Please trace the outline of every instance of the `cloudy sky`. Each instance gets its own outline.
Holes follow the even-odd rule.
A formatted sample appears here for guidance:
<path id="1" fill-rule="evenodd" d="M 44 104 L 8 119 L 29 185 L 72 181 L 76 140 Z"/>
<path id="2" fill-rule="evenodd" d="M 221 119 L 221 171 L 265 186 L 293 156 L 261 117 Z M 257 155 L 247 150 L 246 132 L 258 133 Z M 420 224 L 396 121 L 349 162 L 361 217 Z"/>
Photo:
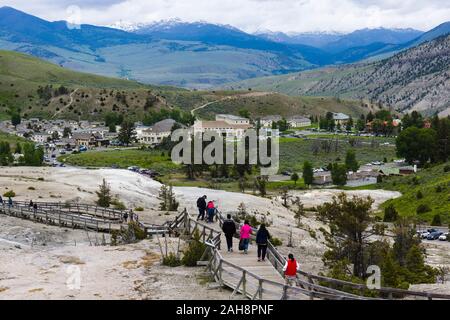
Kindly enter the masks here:
<path id="1" fill-rule="evenodd" d="M 303 32 L 308 31 L 338 31 L 349 32 L 357 29 L 382 27 L 391 28 L 406 28 L 410 27 L 422 30 L 428 30 L 445 21 L 450 21 L 450 0 L 79 0 L 12 0 L 0 0 L 0 6 L 5 5 L 11 6 L 48 20 L 70 20 L 75 11 L 70 6 L 79 6 L 81 22 L 99 25 L 110 25 L 120 21 L 132 23 L 140 22 L 145 23 L 176 18 L 190 22 L 199 20 L 222 24 L 229 24 L 248 32 L 262 30 Z"/>

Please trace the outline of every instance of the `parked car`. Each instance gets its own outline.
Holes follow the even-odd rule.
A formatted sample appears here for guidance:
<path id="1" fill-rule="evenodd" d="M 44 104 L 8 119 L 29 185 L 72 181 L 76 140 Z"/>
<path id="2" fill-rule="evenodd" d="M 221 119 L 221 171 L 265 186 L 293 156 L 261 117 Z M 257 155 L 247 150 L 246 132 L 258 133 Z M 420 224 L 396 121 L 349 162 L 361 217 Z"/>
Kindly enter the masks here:
<path id="1" fill-rule="evenodd" d="M 131 166 L 127 168 L 129 169 L 128 170 L 135 172 L 138 172 L 140 168 L 136 166 Z"/>
<path id="2" fill-rule="evenodd" d="M 66 151 L 62 149 L 58 152 L 63 155 L 66 154 Z"/>
<path id="3" fill-rule="evenodd" d="M 424 231 L 419 231 L 419 234 L 422 239 L 427 239 L 428 235 L 431 235 L 429 234 L 435 232 L 439 231 L 433 228 L 429 229 L 428 229 Z"/>
<path id="4" fill-rule="evenodd" d="M 434 231 L 436 232 L 432 232 L 427 236 L 427 240 L 434 240 L 439 239 L 439 238 L 443 233 L 439 231 Z"/>
<path id="5" fill-rule="evenodd" d="M 447 241 L 449 236 L 449 232 L 448 232 L 446 233 L 445 233 L 440 236 L 439 235 L 439 240 L 442 241 Z"/>
<path id="6" fill-rule="evenodd" d="M 86 146 L 79 146 L 79 149 L 78 149 L 80 152 L 84 152 L 88 150 Z"/>

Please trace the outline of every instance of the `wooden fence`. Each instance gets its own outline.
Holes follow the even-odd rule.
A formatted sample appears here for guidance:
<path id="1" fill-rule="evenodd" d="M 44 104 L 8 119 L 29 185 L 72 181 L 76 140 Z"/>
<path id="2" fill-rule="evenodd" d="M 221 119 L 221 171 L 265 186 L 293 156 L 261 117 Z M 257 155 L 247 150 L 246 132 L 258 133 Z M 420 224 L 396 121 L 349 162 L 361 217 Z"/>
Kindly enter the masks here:
<path id="1" fill-rule="evenodd" d="M 250 299 L 281 299 L 285 300 L 310 299 L 316 299 L 365 300 L 370 298 L 363 297 L 305 282 L 298 280 L 299 286 L 289 286 L 282 283 L 266 279 L 224 259 L 220 252 L 221 238 L 221 233 L 213 228 L 195 220 L 184 210 L 182 215 L 178 219 L 178 227 L 184 226 L 186 232 L 192 236 L 198 231 L 202 241 L 208 246 L 203 258 L 208 255 L 211 256 L 207 264 L 207 268 L 210 272 L 212 276 L 219 285 L 229 287 L 232 291 L 231 297 L 239 293 Z M 282 268 L 284 264 L 280 261 L 278 266 Z"/>
<path id="2" fill-rule="evenodd" d="M 436 299 L 443 299 L 450 300 L 450 295 L 446 294 L 435 293 L 415 291 L 399 289 L 395 288 L 383 287 L 373 289 L 364 284 L 359 284 L 312 274 L 300 270 L 297 273 L 296 285 L 302 288 L 318 293 L 322 293 L 333 299 L 371 299 L 373 298 L 364 297 L 364 293 L 368 291 L 376 292 L 381 297 L 386 299 L 403 298 L 425 298 L 429 300 Z M 272 244 L 269 240 L 267 251 L 267 258 L 278 272 L 283 276 L 283 267 L 287 261 Z M 223 223 L 224 219 L 222 212 L 218 212 L 218 216 L 220 227 Z M 257 229 L 252 227 L 252 241 L 256 238 Z M 358 295 L 345 292 L 344 288 L 359 292 Z M 241 226 L 236 222 L 237 227 Z M 315 297 L 310 295 L 310 299 Z"/>
<path id="3" fill-rule="evenodd" d="M 117 219 L 110 219 L 106 217 L 96 216 L 91 215 L 65 211 L 60 209 L 56 206 L 52 207 L 46 206 L 34 208 L 19 202 L 15 202 L 11 205 L 4 202 L 0 207 L 1 213 L 15 217 L 56 226 L 81 229 L 87 229 L 102 232 L 109 232 L 120 229 L 121 221 Z"/>

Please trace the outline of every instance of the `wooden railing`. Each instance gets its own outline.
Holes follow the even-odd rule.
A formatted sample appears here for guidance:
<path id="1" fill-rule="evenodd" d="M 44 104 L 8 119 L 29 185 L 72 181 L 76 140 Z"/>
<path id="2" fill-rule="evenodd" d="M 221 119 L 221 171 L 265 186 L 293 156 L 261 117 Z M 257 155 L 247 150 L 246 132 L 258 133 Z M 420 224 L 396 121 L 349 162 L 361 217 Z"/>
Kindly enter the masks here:
<path id="1" fill-rule="evenodd" d="M 345 295 L 348 298 L 364 298 L 364 293 L 368 291 L 377 292 L 380 297 L 391 299 L 395 297 L 422 297 L 429 300 L 436 299 L 445 299 L 450 300 L 450 295 L 446 294 L 435 293 L 415 291 L 399 289 L 395 288 L 383 287 L 376 289 L 369 288 L 364 284 L 359 284 L 332 278 L 316 275 L 299 270 L 297 274 L 296 284 L 302 288 L 306 288 L 309 290 L 317 291 L 337 297 Z M 278 272 L 283 276 L 283 267 L 287 261 L 286 260 L 269 240 L 267 251 L 267 258 Z M 360 292 L 359 295 L 347 293 L 341 289 L 345 288 Z M 219 224 L 222 226 L 224 219 L 222 212 L 218 212 Z M 252 239 L 256 238 L 257 229 L 252 226 Z M 237 230 L 240 225 L 236 222 Z M 320 285 L 314 282 L 314 280 L 322 284 Z"/>
<path id="2" fill-rule="evenodd" d="M 59 209 L 57 206 L 38 206 L 36 209 L 22 202 L 14 202 L 10 205 L 4 201 L 0 207 L 0 211 L 5 214 L 16 217 L 31 220 L 42 223 L 64 227 L 87 229 L 98 231 L 110 232 L 112 230 L 120 228 L 121 221 L 117 219 L 111 219 L 104 217 L 80 214 Z"/>
<path id="3" fill-rule="evenodd" d="M 429 300 L 436 299 L 443 299 L 450 300 L 450 295 L 446 294 L 435 293 L 425 292 L 418 291 L 406 290 L 395 288 L 385 287 L 369 289 L 366 284 L 358 284 L 350 282 L 332 278 L 316 275 L 311 274 L 303 271 L 298 271 L 298 275 L 308 278 L 311 283 L 315 280 L 322 283 L 325 283 L 331 287 L 338 288 L 345 287 L 362 293 L 368 290 L 375 292 L 377 292 L 380 296 L 384 296 L 388 299 L 392 299 L 396 296 L 401 298 L 408 297 L 420 297 L 425 298 Z"/>
<path id="4" fill-rule="evenodd" d="M 184 225 L 186 232 L 191 235 L 198 231 L 203 242 L 207 245 L 207 249 L 201 260 L 208 255 L 212 256 L 207 263 L 207 268 L 216 282 L 221 286 L 227 286 L 233 290 L 232 297 L 238 292 L 250 299 L 281 299 L 285 300 L 290 299 L 312 299 L 316 298 L 323 299 L 356 300 L 365 300 L 369 298 L 359 296 L 309 283 L 303 282 L 299 279 L 299 286 L 289 286 L 282 283 L 266 279 L 224 259 L 220 253 L 221 237 L 221 232 L 192 218 L 186 210 L 177 218 L 178 226 Z M 277 260 L 279 266 L 277 270 L 283 267 L 279 254 L 270 243 L 269 251 L 274 250 L 271 257 Z M 218 215 L 219 223 L 222 226 L 223 218 L 220 213 Z"/>
<path id="5" fill-rule="evenodd" d="M 67 212 L 72 213 L 81 214 L 85 214 L 105 218 L 103 219 L 119 220 L 123 220 L 124 210 L 115 209 L 111 208 L 106 208 L 94 205 L 75 203 L 47 202 L 33 202 L 38 208 L 43 209 L 56 209 Z M 24 201 L 14 201 L 15 204 L 28 207 L 29 203 Z"/>

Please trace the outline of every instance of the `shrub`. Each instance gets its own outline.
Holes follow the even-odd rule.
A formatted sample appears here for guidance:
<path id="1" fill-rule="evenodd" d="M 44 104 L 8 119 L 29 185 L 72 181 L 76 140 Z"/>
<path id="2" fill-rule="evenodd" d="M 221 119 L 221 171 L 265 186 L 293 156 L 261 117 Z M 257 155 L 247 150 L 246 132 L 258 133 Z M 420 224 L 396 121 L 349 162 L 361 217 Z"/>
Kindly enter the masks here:
<path id="1" fill-rule="evenodd" d="M 446 165 L 444 168 L 444 173 L 450 172 L 450 165 Z"/>
<path id="2" fill-rule="evenodd" d="M 38 180 L 39 181 L 44 181 L 44 178 L 43 177 L 39 177 Z"/>
<path id="3" fill-rule="evenodd" d="M 419 190 L 418 192 L 417 190 L 416 199 L 422 199 L 423 197 L 423 193 Z"/>
<path id="4" fill-rule="evenodd" d="M 201 242 L 200 238 L 201 238 L 199 233 L 198 230 L 194 233 L 192 240 L 189 243 L 187 248 L 184 253 L 183 257 L 181 261 L 183 265 L 188 266 L 192 266 L 192 267 L 197 265 L 197 261 L 199 261 L 206 249 L 206 245 Z"/>
<path id="5" fill-rule="evenodd" d="M 432 226 L 440 226 L 442 225 L 441 218 L 439 214 L 435 214 L 437 215 L 434 215 L 431 223 Z"/>
<path id="6" fill-rule="evenodd" d="M 120 230 L 113 230 L 111 233 L 111 245 L 114 246 L 120 244 L 126 244 L 133 243 L 140 240 L 146 239 L 147 235 L 144 229 L 143 230 L 137 222 L 129 222 L 127 228 L 123 228 Z"/>
<path id="7" fill-rule="evenodd" d="M 435 191 L 438 193 L 442 192 L 443 190 L 442 186 L 438 185 L 437 187 L 436 185 Z"/>
<path id="8" fill-rule="evenodd" d="M 270 241 L 271 242 L 273 246 L 278 247 L 276 246 L 281 246 L 282 244 L 282 240 L 276 237 L 272 237 Z"/>
<path id="9" fill-rule="evenodd" d="M 9 191 L 4 193 L 3 196 L 6 197 L 10 197 L 12 198 L 16 196 L 16 193 L 12 190 Z"/>
<path id="10" fill-rule="evenodd" d="M 126 210 L 126 208 L 125 204 L 117 199 L 115 199 L 111 201 L 111 204 L 114 205 L 114 208 L 120 210 Z"/>
<path id="11" fill-rule="evenodd" d="M 418 177 L 414 176 L 411 181 L 412 184 L 415 185 L 419 185 L 419 181 Z"/>
<path id="12" fill-rule="evenodd" d="M 168 255 L 163 258 L 162 264 L 166 266 L 173 267 L 177 267 L 181 265 L 181 260 L 172 252 L 171 251 Z"/>
<path id="13" fill-rule="evenodd" d="M 417 214 L 421 214 L 423 213 L 430 212 L 431 210 L 431 208 L 426 204 L 421 204 L 417 207 L 416 212 Z"/>
<path id="14" fill-rule="evenodd" d="M 139 207 L 135 208 L 135 211 L 142 212 L 140 211 L 144 211 L 144 208 L 142 207 Z"/>
<path id="15" fill-rule="evenodd" d="M 27 190 L 36 190 L 35 187 L 31 186 L 27 188 L 29 189 Z"/>
<path id="16" fill-rule="evenodd" d="M 393 222 L 397 220 L 398 218 L 398 213 L 393 204 L 390 204 L 389 206 L 385 208 L 384 213 L 384 217 L 383 221 L 386 222 Z"/>

